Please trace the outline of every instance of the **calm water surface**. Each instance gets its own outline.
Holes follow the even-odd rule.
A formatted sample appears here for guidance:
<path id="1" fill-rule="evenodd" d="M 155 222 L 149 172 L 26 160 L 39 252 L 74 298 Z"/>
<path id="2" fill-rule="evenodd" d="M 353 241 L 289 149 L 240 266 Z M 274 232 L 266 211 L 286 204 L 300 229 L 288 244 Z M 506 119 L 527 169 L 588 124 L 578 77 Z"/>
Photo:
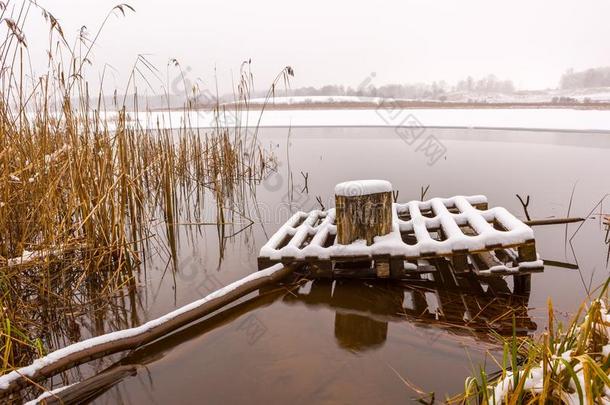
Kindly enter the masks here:
<path id="1" fill-rule="evenodd" d="M 248 210 L 255 224 L 243 230 L 247 218 L 224 230 L 226 238 L 219 238 L 216 227 L 180 226 L 178 271 L 174 274 L 160 263 L 151 266 L 142 282 L 137 319 L 142 323 L 196 299 L 255 270 L 257 252 L 271 234 L 295 211 L 319 208 L 316 196 L 329 208 L 335 183 L 350 179 L 377 178 L 391 181 L 402 203 L 420 197 L 421 187 L 430 185 L 427 197 L 486 194 L 491 206 L 501 205 L 523 218 L 523 211 L 515 194 L 531 196 L 530 215 L 535 218 L 567 215 L 573 188 L 572 216 L 591 216 L 567 244 L 565 226 L 535 228 L 538 250 L 544 260 L 567 263 L 573 266 L 546 265 L 544 273 L 532 275 L 531 294 L 521 299 L 511 295 L 512 281 L 509 277 L 488 283 L 468 282 L 458 285 L 441 277 L 432 287 L 358 281 L 309 281 L 292 290 L 278 289 L 245 298 L 228 311 L 203 321 L 135 353 L 126 363 L 141 365 L 136 374 L 122 379 L 94 401 L 98 403 L 184 403 L 357 404 L 408 403 L 420 395 L 412 387 L 435 393 L 437 400 L 459 392 L 473 365 L 485 364 L 489 371 L 496 369 L 487 354 L 497 349 L 484 334 L 474 333 L 487 320 L 501 333 L 509 332 L 502 314 L 512 307 L 516 309 L 522 334 L 544 330 L 547 297 L 551 297 L 556 308 L 566 314 L 574 311 L 583 299 L 608 276 L 606 233 L 599 216 L 610 203 L 594 207 L 610 189 L 610 134 L 531 131 L 427 129 L 421 139 L 433 135 L 447 151 L 434 165 L 416 142 L 411 146 L 391 129 L 355 128 L 270 128 L 261 130 L 260 143 L 272 149 L 279 161 L 278 171 L 258 187 Z M 579 225 L 571 225 L 567 232 L 569 240 Z M 302 173 L 308 176 L 306 190 Z"/>

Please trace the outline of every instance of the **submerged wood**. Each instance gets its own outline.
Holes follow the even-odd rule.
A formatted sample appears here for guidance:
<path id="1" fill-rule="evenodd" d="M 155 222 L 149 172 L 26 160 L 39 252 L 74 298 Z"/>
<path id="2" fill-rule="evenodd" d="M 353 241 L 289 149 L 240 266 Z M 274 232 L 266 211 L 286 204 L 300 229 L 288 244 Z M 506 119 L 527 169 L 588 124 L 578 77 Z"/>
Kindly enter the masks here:
<path id="1" fill-rule="evenodd" d="M 391 232 L 392 228 L 392 204 L 393 200 L 391 192 L 382 192 L 373 194 L 349 196 L 336 195 L 336 215 L 337 237 L 338 243 L 346 245 L 360 239 L 366 240 L 367 245 L 373 244 L 374 237 L 385 235 Z"/>
<path id="2" fill-rule="evenodd" d="M 228 325 L 244 315 L 269 306 L 286 294 L 290 294 L 291 290 L 278 287 L 270 286 L 259 289 L 258 294 L 241 301 L 222 310 L 199 322 L 195 322 L 187 327 L 156 340 L 156 341 L 130 352 L 118 362 L 96 375 L 74 384 L 54 390 L 54 394 L 47 393 L 46 404 L 80 404 L 91 401 L 122 381 L 126 377 L 137 374 L 141 368 L 146 369 L 147 365 L 164 357 L 165 353 L 185 342 L 221 327 Z"/>
<path id="3" fill-rule="evenodd" d="M 108 388 L 113 386 L 127 377 L 136 375 L 140 365 L 123 365 L 94 376 L 88 379 L 86 384 L 75 384 L 67 387 L 63 387 L 56 391 L 51 391 L 40 396 L 37 400 L 47 405 L 62 404 L 60 405 L 75 404 L 80 404 L 91 401 L 107 390 Z"/>
<path id="4" fill-rule="evenodd" d="M 67 369 L 107 355 L 127 350 L 131 350 L 160 338 L 202 317 L 207 315 L 264 286 L 279 281 L 293 272 L 298 266 L 277 264 L 269 268 L 250 275 L 206 296 L 202 299 L 172 312 L 163 317 L 148 322 L 141 326 L 92 338 L 58 350 L 36 361 L 31 365 L 19 369 L 0 377 L 0 398 L 22 388 L 30 382 L 47 378 Z"/>

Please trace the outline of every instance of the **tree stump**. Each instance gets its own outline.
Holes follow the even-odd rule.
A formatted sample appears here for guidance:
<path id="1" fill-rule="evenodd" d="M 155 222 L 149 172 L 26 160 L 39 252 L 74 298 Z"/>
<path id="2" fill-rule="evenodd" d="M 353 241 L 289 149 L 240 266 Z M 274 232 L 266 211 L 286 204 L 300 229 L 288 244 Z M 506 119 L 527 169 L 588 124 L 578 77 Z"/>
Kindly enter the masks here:
<path id="1" fill-rule="evenodd" d="M 337 243 L 346 245 L 358 240 L 365 240 L 367 245 L 373 244 L 374 237 L 389 234 L 392 229 L 392 186 L 390 182 L 379 180 L 363 180 L 359 181 L 351 181 L 338 184 L 335 188 L 336 210 Z"/>

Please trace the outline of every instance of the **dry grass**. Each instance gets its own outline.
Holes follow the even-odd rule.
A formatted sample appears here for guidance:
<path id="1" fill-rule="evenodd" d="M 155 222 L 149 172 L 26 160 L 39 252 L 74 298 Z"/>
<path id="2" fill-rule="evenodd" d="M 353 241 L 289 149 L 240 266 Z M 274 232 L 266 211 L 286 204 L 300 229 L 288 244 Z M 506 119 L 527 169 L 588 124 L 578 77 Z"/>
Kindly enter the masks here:
<path id="1" fill-rule="evenodd" d="M 600 297 L 587 305 L 583 304 L 571 323 L 565 326 L 555 321 L 553 306 L 549 299 L 549 323 L 547 331 L 536 339 L 514 337 L 502 340 L 504 347 L 504 354 L 501 361 L 496 361 L 501 371 L 491 377 L 482 369 L 466 380 L 464 393 L 450 400 L 451 403 L 538 404 L 583 404 L 606 403 L 610 400 L 610 316 L 608 312 L 606 295 L 608 284 L 607 282 Z"/>
<path id="2" fill-rule="evenodd" d="M 0 46 L 0 312 L 0 351 L 2 358 L 0 373 L 28 363 L 43 352 L 80 339 L 83 330 L 76 322 L 78 316 L 88 314 L 92 325 L 86 333 L 94 335 L 103 332 L 104 312 L 116 313 L 116 319 L 126 319 L 125 308 L 134 307 L 135 276 L 152 244 L 160 244 L 172 256 L 176 249 L 174 224 L 181 219 L 199 220 L 209 201 L 220 223 L 237 210 L 239 200 L 252 184 L 262 179 L 274 160 L 238 127 L 228 128 L 219 125 L 205 134 L 185 123 L 177 130 L 142 128 L 137 117 L 130 117 L 120 102 L 112 109 L 105 109 L 101 102 L 93 106 L 85 71 L 93 48 L 106 21 L 91 41 L 83 35 L 70 47 L 58 22 L 49 12 L 26 0 L 20 7 L 7 7 L 1 3 L 0 17 L 6 36 Z M 21 30 L 29 14 L 41 11 L 49 27 L 48 72 L 34 77 L 28 73 L 29 59 L 27 37 Z M 251 83 L 245 80 L 238 89 L 238 97 L 246 106 Z M 132 7 L 120 4 L 108 15 L 129 13 Z M 142 74 L 142 64 L 153 70 L 142 58 L 130 77 Z M 288 67 L 278 78 L 285 79 L 291 72 Z M 104 99 L 100 90 L 96 100 Z"/>

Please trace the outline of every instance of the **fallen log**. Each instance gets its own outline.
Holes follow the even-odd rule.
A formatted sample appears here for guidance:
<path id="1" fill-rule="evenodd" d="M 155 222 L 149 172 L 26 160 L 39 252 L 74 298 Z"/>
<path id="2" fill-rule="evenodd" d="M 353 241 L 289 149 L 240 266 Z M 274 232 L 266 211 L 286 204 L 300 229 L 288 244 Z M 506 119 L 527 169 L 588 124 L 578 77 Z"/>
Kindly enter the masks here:
<path id="1" fill-rule="evenodd" d="M 163 337 L 134 351 L 130 352 L 118 362 L 97 374 L 80 382 L 59 388 L 51 392 L 44 392 L 37 398 L 44 398 L 46 405 L 57 404 L 67 405 L 89 403 L 109 389 L 119 383 L 125 378 L 136 374 L 141 368 L 146 369 L 147 365 L 162 358 L 173 348 L 196 337 L 231 323 L 247 313 L 269 306 L 285 294 L 289 294 L 289 290 L 281 290 L 277 288 L 271 293 L 260 293 L 237 304 L 217 312 L 204 320 L 198 321 L 181 330 Z"/>
<path id="2" fill-rule="evenodd" d="M 586 220 L 583 218 L 548 218 L 550 219 L 530 220 L 524 221 L 525 224 L 529 226 L 555 225 L 560 224 L 567 224 L 571 223 L 582 222 Z"/>
<path id="3" fill-rule="evenodd" d="M 111 333 L 91 338 L 60 349 L 34 361 L 31 365 L 18 369 L 0 377 L 0 398 L 23 388 L 28 382 L 44 379 L 70 368 L 107 355 L 127 350 L 131 350 L 160 338 L 165 335 L 217 310 L 228 304 L 264 286 L 278 281 L 292 273 L 297 267 L 278 264 L 249 275 L 214 292 L 201 299 L 137 327 Z"/>

